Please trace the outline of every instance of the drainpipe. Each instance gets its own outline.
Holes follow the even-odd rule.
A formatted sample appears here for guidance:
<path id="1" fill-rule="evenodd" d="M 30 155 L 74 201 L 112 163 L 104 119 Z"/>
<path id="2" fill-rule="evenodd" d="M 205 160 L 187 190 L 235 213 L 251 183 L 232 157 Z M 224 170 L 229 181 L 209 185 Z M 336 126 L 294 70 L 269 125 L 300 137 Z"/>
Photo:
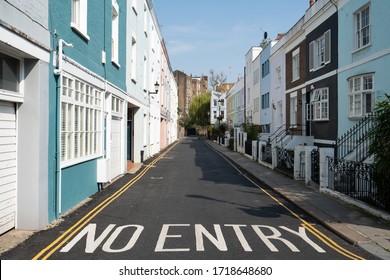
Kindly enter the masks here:
<path id="1" fill-rule="evenodd" d="M 62 72 L 63 50 L 63 46 L 69 47 L 73 47 L 73 45 L 65 42 L 63 39 L 59 39 L 58 48 L 57 58 L 58 60 L 56 69 L 54 69 L 54 75 L 58 76 L 57 82 L 56 93 L 56 127 L 55 140 L 56 144 L 55 149 L 55 162 L 56 168 L 55 175 L 56 181 L 55 185 L 55 189 L 57 204 L 55 215 L 58 219 L 62 207 L 61 202 L 61 193 L 62 189 L 61 182 L 61 155 L 60 136 L 59 138 L 61 123 L 60 124 L 61 98 Z"/>

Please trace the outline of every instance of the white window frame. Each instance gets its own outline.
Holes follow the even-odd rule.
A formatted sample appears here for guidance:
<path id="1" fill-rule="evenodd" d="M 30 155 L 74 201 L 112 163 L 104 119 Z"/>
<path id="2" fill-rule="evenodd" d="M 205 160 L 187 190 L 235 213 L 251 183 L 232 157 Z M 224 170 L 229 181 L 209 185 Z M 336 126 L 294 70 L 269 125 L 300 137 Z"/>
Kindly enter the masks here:
<path id="1" fill-rule="evenodd" d="M 276 85 L 277 87 L 281 86 L 282 82 L 281 70 L 281 66 L 280 66 L 276 68 L 276 79 L 277 83 Z"/>
<path id="2" fill-rule="evenodd" d="M 270 107 L 270 94 L 269 92 L 267 93 L 262 95 L 261 98 L 261 107 L 262 109 L 266 109 Z"/>
<path id="3" fill-rule="evenodd" d="M 292 127 L 296 127 L 297 125 L 298 107 L 298 102 L 297 95 L 290 97 L 290 126 Z"/>
<path id="4" fill-rule="evenodd" d="M 89 41 L 90 39 L 87 32 L 87 28 L 88 22 L 87 23 L 88 13 L 88 0 L 72 0 L 71 21 L 71 28 L 77 32 L 79 34 L 85 39 Z"/>
<path id="5" fill-rule="evenodd" d="M 320 89 L 315 89 L 311 94 L 311 100 L 310 104 L 307 104 L 307 108 L 306 112 L 307 116 L 307 120 L 316 121 L 329 121 L 329 88 L 318 88 Z"/>
<path id="6" fill-rule="evenodd" d="M 0 53 L 11 59 L 14 59 L 17 63 L 16 67 L 17 67 L 16 75 L 17 73 L 16 82 L 16 91 L 11 90 L 3 88 L 0 88 L 0 94 L 4 94 L 9 95 L 9 94 L 14 95 L 14 94 L 20 96 L 18 95 L 23 94 L 23 86 L 22 88 L 23 82 L 23 81 L 21 77 L 25 76 L 23 74 L 24 70 L 23 66 L 24 64 L 22 59 L 16 57 L 2 51 L 0 51 Z M 1 64 L 0 66 L 1 68 Z"/>
<path id="7" fill-rule="evenodd" d="M 102 111 L 103 105 L 103 90 L 95 87 L 81 80 L 71 76 L 63 74 L 61 77 L 61 129 L 60 133 L 61 149 L 60 153 L 61 157 L 61 167 L 63 168 L 96 158 L 101 157 L 103 152 L 103 143 L 102 139 L 103 135 L 103 115 Z"/>
<path id="8" fill-rule="evenodd" d="M 375 102 L 374 79 L 374 74 L 365 74 L 363 75 L 355 76 L 348 79 L 349 87 L 349 118 L 361 118 L 373 111 Z"/>
<path id="9" fill-rule="evenodd" d="M 137 41 L 135 36 L 132 37 L 131 54 L 131 70 L 130 75 L 131 79 L 135 84 L 137 80 Z"/>
<path id="10" fill-rule="evenodd" d="M 297 48 L 292 54 L 292 80 L 293 82 L 297 80 L 299 80 L 300 76 L 300 48 Z"/>
<path id="11" fill-rule="evenodd" d="M 258 97 L 254 99 L 254 112 L 256 113 L 260 111 L 260 98 Z"/>
<path id="12" fill-rule="evenodd" d="M 112 115 L 118 117 L 122 118 L 123 116 L 123 99 L 117 97 L 113 95 L 111 99 L 111 109 Z"/>
<path id="13" fill-rule="evenodd" d="M 148 21 L 149 23 L 148 16 L 148 8 L 146 3 L 144 3 L 144 31 L 145 37 L 148 37 Z"/>
<path id="14" fill-rule="evenodd" d="M 323 67 L 331 62 L 331 30 L 328 30 L 320 37 L 313 41 L 309 44 L 309 67 L 311 72 L 319 69 Z"/>
<path id="15" fill-rule="evenodd" d="M 143 60 L 143 84 L 144 92 L 147 92 L 149 88 L 148 87 L 148 60 L 147 55 L 148 54 L 144 53 Z"/>
<path id="16" fill-rule="evenodd" d="M 131 0 L 131 2 L 132 8 L 135 14 L 138 15 L 137 8 L 137 1 L 139 0 Z"/>
<path id="17" fill-rule="evenodd" d="M 118 67 L 120 67 L 119 60 L 119 12 L 119 6 L 116 0 L 112 0 L 112 38 L 111 43 L 112 41 L 111 48 L 111 60 L 114 65 Z"/>
<path id="18" fill-rule="evenodd" d="M 269 60 L 266 60 L 262 65 L 262 78 L 266 77 L 269 74 L 270 70 L 270 64 Z"/>
<path id="19" fill-rule="evenodd" d="M 253 85 L 257 85 L 255 84 L 259 83 L 260 79 L 260 71 L 258 67 L 254 72 L 253 75 L 254 75 L 253 80 Z"/>
<path id="20" fill-rule="evenodd" d="M 357 11 L 354 15 L 355 37 L 355 49 L 358 50 L 362 49 L 371 45 L 371 39 L 370 10 L 370 5 L 366 5 Z M 366 23 L 363 27 L 363 22 L 362 20 L 365 13 L 366 11 L 367 13 Z M 366 39 L 367 41 L 364 40 Z"/>

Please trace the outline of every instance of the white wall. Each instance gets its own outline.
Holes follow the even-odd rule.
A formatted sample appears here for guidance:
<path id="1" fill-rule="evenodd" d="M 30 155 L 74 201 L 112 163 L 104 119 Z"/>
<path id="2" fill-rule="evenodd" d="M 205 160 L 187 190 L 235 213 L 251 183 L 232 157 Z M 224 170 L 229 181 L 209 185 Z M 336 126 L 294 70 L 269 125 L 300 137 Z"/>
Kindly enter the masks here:
<path id="1" fill-rule="evenodd" d="M 285 38 L 283 38 L 271 48 L 270 65 L 271 82 L 270 83 L 270 100 L 272 111 L 271 134 L 277 130 L 281 126 L 286 123 L 286 110 L 285 106 L 286 102 L 285 94 L 286 82 L 285 75 L 286 71 L 285 66 L 285 50 L 283 46 Z M 277 69 L 280 68 L 280 82 L 277 76 Z"/>
<path id="2" fill-rule="evenodd" d="M 255 124 L 260 124 L 260 119 L 259 114 L 256 114 L 257 118 L 254 117 L 254 103 L 257 98 L 260 98 L 260 83 L 254 85 L 254 74 L 256 71 L 260 71 L 260 61 L 258 57 L 263 48 L 259 47 L 252 47 L 248 52 L 245 57 L 246 65 L 246 96 L 246 118 L 251 122 Z M 260 73 L 259 76 L 260 78 Z"/>

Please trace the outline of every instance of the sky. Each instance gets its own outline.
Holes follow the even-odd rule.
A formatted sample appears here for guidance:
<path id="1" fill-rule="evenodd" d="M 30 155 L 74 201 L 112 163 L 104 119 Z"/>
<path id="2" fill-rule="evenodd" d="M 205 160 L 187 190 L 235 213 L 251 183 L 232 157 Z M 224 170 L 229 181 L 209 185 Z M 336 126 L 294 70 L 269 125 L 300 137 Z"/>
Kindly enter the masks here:
<path id="1" fill-rule="evenodd" d="M 153 0 L 155 12 L 167 47 L 170 60 L 173 70 L 179 70 L 189 75 L 198 76 L 204 75 L 208 76 L 211 68 L 218 73 L 223 72 L 227 77 L 227 82 L 235 82 L 239 76 L 242 77 L 245 64 L 245 56 L 251 47 L 259 45 L 263 39 L 264 32 L 267 32 L 269 40 L 276 38 L 278 33 L 285 33 L 301 18 L 309 7 L 309 0 Z"/>

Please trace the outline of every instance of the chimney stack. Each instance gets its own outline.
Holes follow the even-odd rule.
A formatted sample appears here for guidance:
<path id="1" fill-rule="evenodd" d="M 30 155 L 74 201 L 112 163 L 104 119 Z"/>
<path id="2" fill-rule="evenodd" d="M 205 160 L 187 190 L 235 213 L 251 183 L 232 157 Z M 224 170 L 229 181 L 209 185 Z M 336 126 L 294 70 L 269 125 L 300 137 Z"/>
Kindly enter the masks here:
<path id="1" fill-rule="evenodd" d="M 315 1 L 316 0 L 310 0 L 309 3 L 310 3 L 310 7 L 312 7 L 314 5 Z"/>

